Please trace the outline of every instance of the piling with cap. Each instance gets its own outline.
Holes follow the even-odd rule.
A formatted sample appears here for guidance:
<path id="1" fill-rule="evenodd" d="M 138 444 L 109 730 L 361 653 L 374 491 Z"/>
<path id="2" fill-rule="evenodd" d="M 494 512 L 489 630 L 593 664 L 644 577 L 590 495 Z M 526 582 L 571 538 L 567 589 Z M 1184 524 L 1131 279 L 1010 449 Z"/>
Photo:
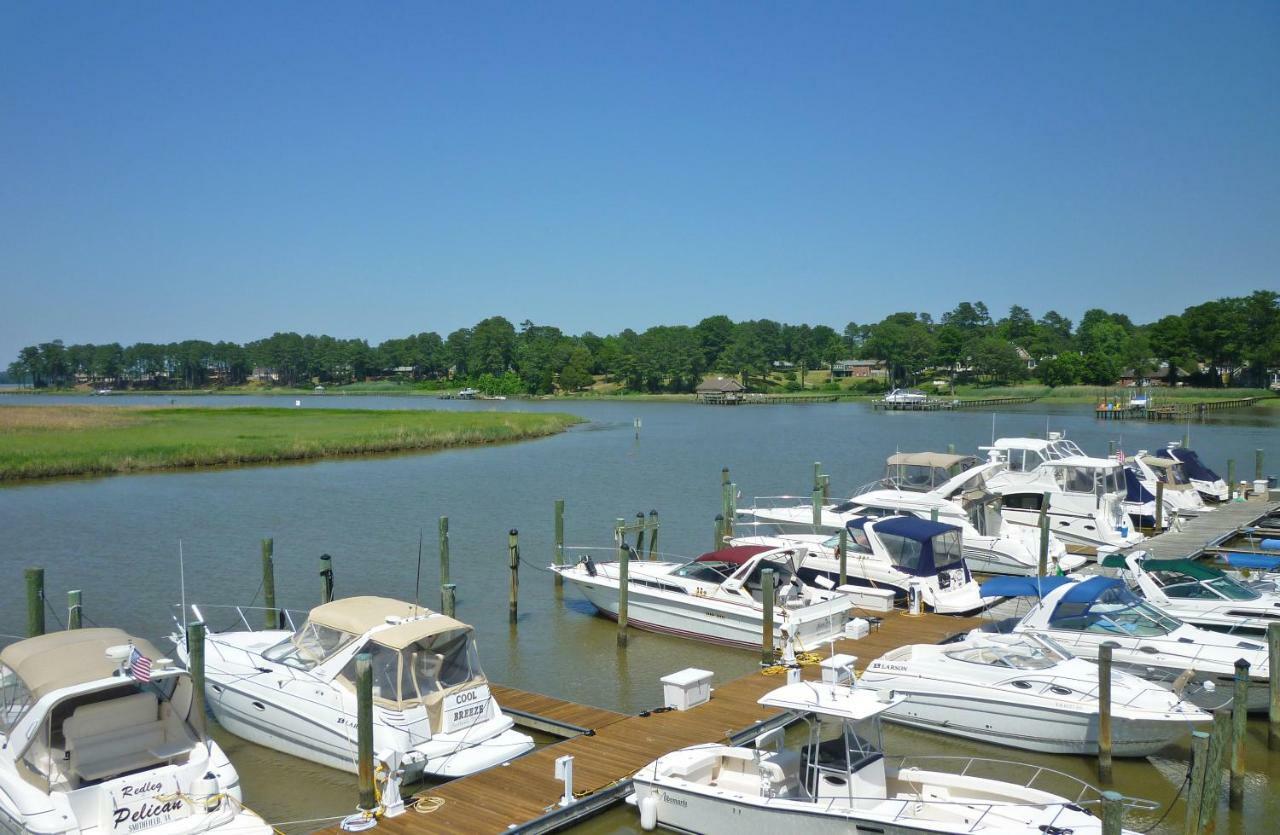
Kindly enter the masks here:
<path id="1" fill-rule="evenodd" d="M 1109 790 L 1102 792 L 1102 812 L 1101 816 L 1102 824 L 1102 835 L 1121 835 L 1122 830 L 1123 808 L 1122 795 L 1117 792 Z"/>
<path id="2" fill-rule="evenodd" d="M 823 506 L 821 490 L 820 488 L 812 490 L 812 523 L 815 531 L 821 527 Z"/>
<path id="3" fill-rule="evenodd" d="M 1228 500 L 1234 499 L 1236 490 L 1235 479 L 1235 463 L 1234 459 L 1228 459 L 1227 464 L 1227 472 Z"/>
<path id="4" fill-rule="evenodd" d="M 447 516 L 440 516 L 438 523 L 438 533 L 440 568 L 440 581 L 442 585 L 450 582 L 450 552 L 449 529 L 449 521 Z"/>
<path id="5" fill-rule="evenodd" d="M 636 512 L 636 544 L 635 549 L 638 556 L 644 555 L 644 550 L 647 526 L 646 517 L 643 511 Z"/>
<path id="6" fill-rule="evenodd" d="M 271 630 L 279 628 L 280 618 L 276 605 L 273 553 L 273 538 L 266 538 L 261 541 L 262 569 L 262 584 L 264 603 L 264 628 Z"/>
<path id="7" fill-rule="evenodd" d="M 359 810 L 366 813 L 374 811 L 377 803 L 374 780 L 373 745 L 373 710 L 371 653 L 361 652 L 356 655 L 357 734 L 358 740 L 357 769 L 359 792 Z"/>
<path id="8" fill-rule="evenodd" d="M 1245 749 L 1247 729 L 1247 698 L 1250 675 L 1250 663 L 1242 658 L 1235 661 L 1233 688 L 1232 715 L 1232 732 L 1230 762 L 1230 802 L 1233 807 L 1238 808 L 1242 805 L 1245 775 Z"/>
<path id="9" fill-rule="evenodd" d="M 80 629 L 82 625 L 82 595 L 81 590 L 70 590 L 68 593 L 68 605 L 67 630 Z"/>
<path id="10" fill-rule="evenodd" d="M 823 474 L 821 477 L 821 491 L 824 504 L 830 503 L 830 478 L 829 474 Z"/>
<path id="11" fill-rule="evenodd" d="M 1155 530 L 1158 534 L 1163 526 L 1164 492 L 1166 484 L 1162 481 L 1157 481 L 1156 485 L 1155 504 Z"/>
<path id="12" fill-rule="evenodd" d="M 629 577 L 629 555 L 625 538 L 625 519 L 617 518 L 615 526 L 615 540 L 617 548 L 618 575 L 619 589 L 617 624 L 617 646 L 624 649 L 627 645 L 628 637 L 627 633 L 628 617 Z"/>
<path id="13" fill-rule="evenodd" d="M 772 666 L 774 658 L 774 570 L 767 568 L 761 572 L 762 614 L 762 638 L 761 661 L 762 666 Z"/>
<path id="14" fill-rule="evenodd" d="M 27 637 L 33 637 L 45 634 L 45 623 L 44 568 L 27 568 L 24 572 L 27 606 Z"/>
<path id="15" fill-rule="evenodd" d="M 848 529 L 842 526 L 839 533 L 838 545 L 839 553 L 839 584 L 842 586 L 847 584 L 847 562 L 848 540 Z"/>
<path id="16" fill-rule="evenodd" d="M 508 549 L 510 577 L 509 600 L 509 623 L 516 623 L 518 614 L 518 599 L 519 579 L 518 575 L 519 557 L 518 530 L 514 528 L 509 530 Z"/>
<path id="17" fill-rule="evenodd" d="M 205 662 L 205 624 L 199 620 L 186 624 L 186 644 L 188 656 L 188 669 L 191 680 L 193 696 L 190 717 L 194 722 L 198 722 L 196 728 L 202 738 L 205 736 L 206 719 Z"/>
<path id="18" fill-rule="evenodd" d="M 1098 661 L 1098 694 L 1099 714 L 1098 737 L 1098 767 L 1099 779 L 1106 784 L 1112 782 L 1112 706 L 1111 702 L 1113 650 L 1116 644 L 1109 641 L 1100 645 Z"/>
<path id="19" fill-rule="evenodd" d="M 553 561 L 555 565 L 560 566 L 564 565 L 564 521 L 565 499 L 556 499 L 554 506 L 554 544 Z M 563 576 L 558 572 L 554 573 L 554 582 L 557 587 L 563 586 Z"/>
<path id="20" fill-rule="evenodd" d="M 714 534 L 713 551 L 721 549 L 724 545 L 724 538 L 725 534 L 724 527 L 724 518 L 722 514 L 717 514 L 714 521 L 715 532 Z"/>
<path id="21" fill-rule="evenodd" d="M 1221 707 L 1212 712 L 1214 719 L 1210 736 L 1201 802 L 1198 831 L 1204 835 L 1213 835 L 1216 830 L 1216 823 L 1223 770 L 1226 765 L 1232 731 L 1231 714 L 1229 708 Z"/>
<path id="22" fill-rule="evenodd" d="M 455 617 L 456 611 L 456 584 L 449 583 L 442 586 L 442 608 L 443 614 L 449 617 Z"/>
<path id="23" fill-rule="evenodd" d="M 1268 624 L 1267 635 L 1269 683 L 1269 721 L 1268 746 L 1273 750 L 1280 750 L 1280 623 L 1273 622 Z"/>
<path id="24" fill-rule="evenodd" d="M 322 579 L 322 603 L 327 603 L 332 602 L 334 593 L 334 574 L 331 555 L 323 554 L 319 557 L 320 563 L 320 569 L 319 573 Z"/>
<path id="25" fill-rule="evenodd" d="M 1046 576 L 1048 572 L 1049 530 L 1049 525 L 1047 516 L 1042 514 L 1039 520 L 1039 539 L 1038 572 L 1039 576 Z"/>
<path id="26" fill-rule="evenodd" d="M 659 527 L 659 515 L 657 509 L 651 509 L 649 513 L 649 521 L 651 530 L 648 556 L 649 560 L 653 560 L 657 558 L 658 552 L 657 548 Z"/>
<path id="27" fill-rule="evenodd" d="M 1209 744 L 1209 734 L 1202 731 L 1192 731 L 1190 782 L 1188 786 L 1184 825 L 1184 835 L 1197 835 L 1199 831 L 1201 810 Z"/>

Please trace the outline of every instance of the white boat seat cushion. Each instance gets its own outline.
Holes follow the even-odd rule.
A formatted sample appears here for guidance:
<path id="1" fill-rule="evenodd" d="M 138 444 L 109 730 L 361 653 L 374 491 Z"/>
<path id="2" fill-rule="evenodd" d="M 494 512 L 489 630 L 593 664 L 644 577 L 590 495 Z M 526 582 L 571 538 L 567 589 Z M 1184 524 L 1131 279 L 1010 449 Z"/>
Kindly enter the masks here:
<path id="1" fill-rule="evenodd" d="M 157 700 L 154 694 L 142 692 L 119 699 L 79 706 L 63 724 L 63 733 L 72 771 L 83 780 L 95 780 L 135 770 L 155 763 L 162 758 L 151 752 L 163 749 L 166 737 L 165 722 L 159 718 Z"/>

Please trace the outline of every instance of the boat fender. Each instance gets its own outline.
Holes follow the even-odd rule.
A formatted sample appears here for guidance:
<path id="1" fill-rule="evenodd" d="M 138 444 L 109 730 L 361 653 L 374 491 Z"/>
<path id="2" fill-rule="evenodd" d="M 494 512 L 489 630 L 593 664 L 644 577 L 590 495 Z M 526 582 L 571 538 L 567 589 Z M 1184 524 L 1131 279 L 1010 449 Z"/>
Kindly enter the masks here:
<path id="1" fill-rule="evenodd" d="M 637 804 L 639 809 L 641 826 L 644 831 L 651 831 L 655 829 L 657 825 L 657 799 L 651 794 L 639 799 Z"/>
<path id="2" fill-rule="evenodd" d="M 221 805 L 221 796 L 220 787 L 215 774 L 211 771 L 205 773 L 203 777 L 193 781 L 190 791 L 192 803 L 198 814 L 206 814 L 217 810 Z"/>
<path id="3" fill-rule="evenodd" d="M 580 562 L 583 566 L 588 576 L 595 577 L 597 573 L 595 565 L 590 555 L 585 555 Z"/>

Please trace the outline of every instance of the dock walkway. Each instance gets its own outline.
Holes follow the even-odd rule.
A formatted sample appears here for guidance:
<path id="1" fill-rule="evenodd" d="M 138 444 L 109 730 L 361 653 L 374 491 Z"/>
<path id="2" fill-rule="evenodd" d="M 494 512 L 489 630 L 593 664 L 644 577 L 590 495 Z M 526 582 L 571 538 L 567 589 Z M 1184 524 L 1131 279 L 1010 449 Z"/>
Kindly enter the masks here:
<path id="1" fill-rule="evenodd" d="M 545 746 L 506 765 L 448 782 L 427 792 L 435 811 L 423 814 L 410 807 L 402 816 L 380 819 L 376 832 L 388 835 L 425 835 L 429 833 L 456 833 L 549 832 L 572 823 L 576 816 L 555 813 L 564 785 L 554 777 L 556 759 L 568 755 L 574 756 L 574 789 L 581 799 L 568 809 L 582 813 L 616 801 L 627 791 L 628 778 L 637 770 L 665 753 L 690 745 L 721 742 L 747 730 L 749 736 L 785 715 L 756 703 L 761 696 L 784 683 L 782 676 L 753 673 L 727 682 L 714 682 L 710 701 L 687 711 L 655 711 L 629 716 L 504 687 L 493 687 L 504 709 L 512 708 L 532 714 L 543 709 L 570 723 L 590 727 L 594 732 Z M 834 651 L 858 656 L 858 670 L 887 651 L 909 643 L 932 643 L 979 625 L 980 619 L 927 614 L 916 616 L 897 611 L 885 616 L 881 626 L 862 639 L 838 641 Z M 805 679 L 817 678 L 820 670 L 814 665 L 803 668 Z M 339 835 L 336 827 L 321 831 L 328 835 Z"/>
<path id="2" fill-rule="evenodd" d="M 1242 526 L 1248 526 L 1260 517 L 1276 511 L 1280 506 L 1280 502 L 1248 500 L 1241 502 L 1229 502 L 1216 505 L 1214 510 L 1185 520 L 1181 531 L 1167 531 L 1146 540 L 1130 549 L 1146 551 L 1152 558 L 1163 559 L 1187 557 L 1215 547 L 1236 534 Z"/>

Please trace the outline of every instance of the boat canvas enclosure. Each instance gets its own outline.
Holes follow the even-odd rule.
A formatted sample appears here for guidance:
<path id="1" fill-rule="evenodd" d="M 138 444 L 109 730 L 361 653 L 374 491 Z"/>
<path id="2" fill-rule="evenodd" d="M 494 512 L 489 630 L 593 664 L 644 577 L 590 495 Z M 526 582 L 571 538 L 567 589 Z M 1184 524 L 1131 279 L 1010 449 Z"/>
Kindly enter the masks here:
<path id="1" fill-rule="evenodd" d="M 926 492 L 938 488 L 953 478 L 955 474 L 971 468 L 976 465 L 977 459 L 972 456 L 927 452 L 894 454 L 887 459 L 885 483 L 903 490 Z"/>
<path id="2" fill-rule="evenodd" d="M 963 556 L 961 528 L 912 516 L 894 516 L 875 519 L 864 517 L 849 521 L 846 527 L 856 539 L 865 539 L 863 528 L 868 522 L 873 523 L 874 532 L 886 549 L 894 565 L 904 573 L 923 577 L 932 576 L 948 570 L 961 570 L 969 577 Z"/>
<path id="3" fill-rule="evenodd" d="M 1192 479 L 1211 482 L 1220 480 L 1220 476 L 1204 465 L 1195 451 L 1183 448 L 1157 450 L 1156 455 L 1161 458 L 1170 458 L 1181 463 L 1188 476 Z"/>

